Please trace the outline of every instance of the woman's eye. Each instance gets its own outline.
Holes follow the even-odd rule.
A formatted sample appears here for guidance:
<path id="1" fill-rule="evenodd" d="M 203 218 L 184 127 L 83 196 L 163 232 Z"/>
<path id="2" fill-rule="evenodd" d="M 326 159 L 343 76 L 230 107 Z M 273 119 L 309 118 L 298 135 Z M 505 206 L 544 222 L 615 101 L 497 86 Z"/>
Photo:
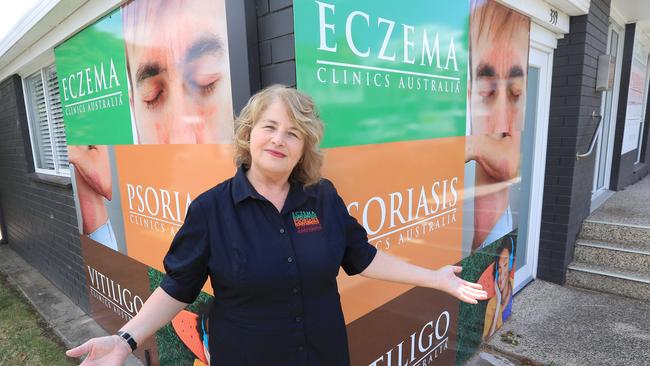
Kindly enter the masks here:
<path id="1" fill-rule="evenodd" d="M 509 92 L 509 96 L 511 101 L 513 102 L 517 102 L 519 99 L 522 93 L 522 91 L 520 90 L 515 90 L 511 89 Z"/>
<path id="2" fill-rule="evenodd" d="M 213 81 L 206 84 L 195 84 L 195 88 L 199 93 L 202 96 L 209 96 L 215 90 L 217 85 L 219 81 L 219 79 L 217 79 Z"/>
<path id="3" fill-rule="evenodd" d="M 199 87 L 200 94 L 205 96 L 212 93 L 216 87 L 217 82 L 216 81 L 209 84 L 200 86 Z"/>
<path id="4" fill-rule="evenodd" d="M 198 74 L 190 79 L 189 84 L 190 88 L 195 91 L 202 96 L 209 96 L 216 88 L 221 79 L 220 74 Z"/>
<path id="5" fill-rule="evenodd" d="M 510 82 L 508 86 L 508 90 L 509 94 L 511 100 L 515 102 L 519 100 L 519 97 L 523 94 L 524 90 L 524 86 L 522 78 L 517 78 L 517 79 Z"/>
<path id="6" fill-rule="evenodd" d="M 491 80 L 487 80 L 485 81 L 480 81 L 478 85 L 478 93 L 483 99 L 493 97 L 496 93 L 496 91 L 497 87 L 495 82 Z"/>
<path id="7" fill-rule="evenodd" d="M 495 93 L 495 89 L 482 89 L 484 90 L 479 90 L 479 95 L 485 98 L 489 97 L 494 96 Z"/>
<path id="8" fill-rule="evenodd" d="M 164 89 L 160 88 L 159 89 L 153 90 L 143 96 L 143 101 L 148 109 L 152 109 L 158 106 L 160 103 L 163 97 L 163 90 Z"/>

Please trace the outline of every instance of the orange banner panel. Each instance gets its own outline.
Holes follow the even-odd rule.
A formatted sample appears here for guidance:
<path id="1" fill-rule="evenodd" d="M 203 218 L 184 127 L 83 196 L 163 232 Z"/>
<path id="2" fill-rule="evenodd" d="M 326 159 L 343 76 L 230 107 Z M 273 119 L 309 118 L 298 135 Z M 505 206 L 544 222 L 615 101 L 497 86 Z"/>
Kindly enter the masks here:
<path id="1" fill-rule="evenodd" d="M 159 270 L 164 272 L 162 262 L 174 236 L 183 222 L 190 202 L 201 193 L 234 175 L 236 169 L 233 162 L 231 145 L 197 145 L 127 145 L 115 147 L 116 158 L 119 172 L 119 180 L 128 256 Z"/>
<path id="2" fill-rule="evenodd" d="M 370 243 L 379 249 L 412 263 L 429 268 L 437 268 L 460 261 L 462 240 L 462 198 L 464 163 L 464 137 L 337 148 L 327 150 L 323 173 L 326 178 L 332 180 L 347 206 L 349 211 L 367 230 Z M 341 272 L 338 279 L 345 319 L 349 323 L 409 290 L 412 286 L 367 279 L 359 276 L 349 277 Z"/>

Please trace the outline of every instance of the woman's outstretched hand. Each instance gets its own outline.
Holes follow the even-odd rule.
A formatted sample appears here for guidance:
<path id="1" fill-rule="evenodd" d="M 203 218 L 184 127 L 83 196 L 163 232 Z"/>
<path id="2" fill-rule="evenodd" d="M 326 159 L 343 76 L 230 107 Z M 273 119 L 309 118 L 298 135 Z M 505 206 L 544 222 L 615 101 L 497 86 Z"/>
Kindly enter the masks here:
<path id="1" fill-rule="evenodd" d="M 80 366 L 121 366 L 132 351 L 128 344 L 117 336 L 113 335 L 104 337 L 94 338 L 77 347 L 67 351 L 66 355 L 70 357 L 79 357 L 88 354 Z"/>
<path id="2" fill-rule="evenodd" d="M 436 288 L 449 294 L 465 302 L 472 304 L 477 304 L 479 300 L 483 300 L 487 299 L 487 293 L 480 284 L 466 281 L 456 275 L 462 271 L 462 267 L 447 265 L 436 271 Z"/>

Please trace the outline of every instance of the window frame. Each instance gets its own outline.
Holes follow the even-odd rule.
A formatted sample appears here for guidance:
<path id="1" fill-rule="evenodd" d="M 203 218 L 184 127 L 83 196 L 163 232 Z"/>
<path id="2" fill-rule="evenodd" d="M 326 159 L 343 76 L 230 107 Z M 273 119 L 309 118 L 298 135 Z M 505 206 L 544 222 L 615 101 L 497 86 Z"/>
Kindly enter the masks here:
<path id="1" fill-rule="evenodd" d="M 30 146 L 32 154 L 33 164 L 35 173 L 69 178 L 71 175 L 71 168 L 61 168 L 53 128 L 51 101 L 49 95 L 49 88 L 47 84 L 47 70 L 52 66 L 56 72 L 56 67 L 53 57 L 47 57 L 30 69 L 21 73 L 21 79 L 24 103 L 30 140 Z M 27 80 L 38 74 L 43 85 L 43 89 L 49 136 L 52 144 L 52 155 L 54 163 L 54 169 L 47 169 L 39 167 L 38 160 L 38 155 L 35 148 L 38 144 L 33 125 L 30 98 L 33 97 L 28 94 Z"/>

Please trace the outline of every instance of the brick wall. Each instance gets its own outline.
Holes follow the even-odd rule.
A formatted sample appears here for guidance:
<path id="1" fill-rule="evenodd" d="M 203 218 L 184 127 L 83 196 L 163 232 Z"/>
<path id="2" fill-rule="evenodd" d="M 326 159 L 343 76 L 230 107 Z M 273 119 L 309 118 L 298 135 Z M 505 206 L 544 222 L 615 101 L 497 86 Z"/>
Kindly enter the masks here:
<path id="1" fill-rule="evenodd" d="M 545 181 L 537 277 L 563 285 L 565 278 L 566 268 L 573 258 L 574 247 L 582 222 L 589 214 L 595 157 L 595 153 L 586 159 L 576 160 L 576 153 L 587 151 L 590 138 L 596 126 L 591 117 L 592 113 L 600 114 L 601 94 L 595 90 L 598 56 L 606 52 L 610 4 L 610 0 L 592 0 L 588 15 L 570 18 L 570 33 L 558 41 L 558 46 L 555 51 L 549 120 L 549 126 Z"/>
<path id="2" fill-rule="evenodd" d="M 76 215 L 69 179 L 46 183 L 33 174 L 33 161 L 30 144 L 21 79 L 15 75 L 0 83 L 0 204 L 4 213 L 8 240 L 11 247 L 69 297 L 87 311 L 89 309 Z"/>
<path id="3" fill-rule="evenodd" d="M 293 0 L 256 0 L 256 4 L 258 20 L 258 33 L 261 80 L 261 86 L 264 87 L 276 83 L 292 86 L 296 86 L 294 35 L 293 8 Z"/>

